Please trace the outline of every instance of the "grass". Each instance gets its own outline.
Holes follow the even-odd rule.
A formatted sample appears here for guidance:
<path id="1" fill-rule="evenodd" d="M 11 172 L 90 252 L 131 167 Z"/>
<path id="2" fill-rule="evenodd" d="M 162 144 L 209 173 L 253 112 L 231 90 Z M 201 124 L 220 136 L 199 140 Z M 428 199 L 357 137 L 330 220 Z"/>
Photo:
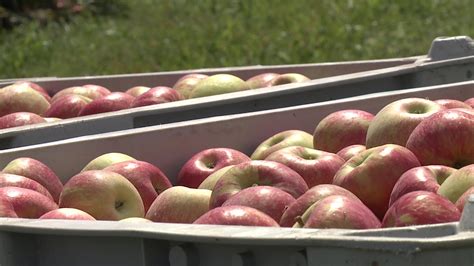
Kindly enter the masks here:
<path id="1" fill-rule="evenodd" d="M 196 68 L 264 64 L 285 64 L 401 57 L 426 54 L 433 39 L 438 36 L 468 35 L 474 38 L 474 10 L 471 0 L 402 0 L 396 1 L 374 0 L 304 0 L 294 1 L 272 0 L 231 0 L 227 1 L 211 0 L 194 1 L 188 0 L 142 0 L 128 2 L 129 7 L 124 16 L 103 17 L 77 16 L 69 23 L 57 23 L 41 26 L 34 23 L 23 24 L 11 31 L 0 31 L 0 78 L 47 76 L 75 76 L 175 70 Z"/>

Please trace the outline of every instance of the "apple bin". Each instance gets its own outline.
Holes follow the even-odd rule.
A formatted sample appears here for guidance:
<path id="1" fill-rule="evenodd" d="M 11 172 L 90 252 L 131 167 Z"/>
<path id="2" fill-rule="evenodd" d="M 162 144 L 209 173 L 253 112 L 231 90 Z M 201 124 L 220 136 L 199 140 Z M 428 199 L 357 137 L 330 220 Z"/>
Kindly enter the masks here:
<path id="1" fill-rule="evenodd" d="M 472 265 L 474 261 L 474 195 L 468 199 L 459 222 L 407 227 L 362 230 L 252 227 L 164 223 L 124 223 L 109 221 L 73 221 L 0 218 L 0 265 L 227 265 L 460 265 Z M 412 97 L 432 99 L 452 99 L 463 100 L 474 97 L 474 81 L 455 83 L 387 92 L 381 92 L 329 101 L 242 114 L 227 115 L 93 135 L 0 151 L 0 168 L 19 157 L 31 157 L 41 161 L 51 167 L 64 183 L 83 168 L 92 159 L 109 152 L 119 152 L 156 165 L 176 184 L 179 169 L 194 154 L 207 148 L 224 147 L 236 149 L 248 155 L 263 141 L 272 135 L 285 130 L 296 129 L 312 133 L 318 122 L 329 114 L 344 109 L 358 109 L 375 114 L 383 107 L 396 100 Z"/>
<path id="2" fill-rule="evenodd" d="M 423 57 L 321 64 L 230 68 L 198 70 L 179 72 L 72 78 L 57 78 L 38 80 L 39 84 L 55 92 L 61 88 L 88 83 L 94 83 L 122 90 L 137 85 L 170 85 L 183 75 L 189 73 L 232 73 L 245 78 L 268 71 L 284 73 L 289 71 L 303 73 L 314 80 L 259 89 L 243 91 L 166 103 L 68 119 L 58 121 L 17 127 L 0 130 L 0 149 L 6 149 L 100 133 L 157 125 L 215 116 L 258 111 L 312 103 L 384 91 L 389 91 L 472 80 L 474 71 L 474 51 L 471 38 L 466 37 L 436 38 L 427 56 Z"/>

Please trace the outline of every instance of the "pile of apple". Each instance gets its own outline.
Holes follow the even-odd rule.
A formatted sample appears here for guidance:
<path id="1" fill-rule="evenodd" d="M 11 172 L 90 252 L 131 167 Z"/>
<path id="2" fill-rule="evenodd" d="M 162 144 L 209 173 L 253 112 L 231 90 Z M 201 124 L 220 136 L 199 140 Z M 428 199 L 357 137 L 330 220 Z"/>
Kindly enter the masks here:
<path id="1" fill-rule="evenodd" d="M 308 81 L 309 79 L 303 75 L 296 73 L 279 74 L 273 73 L 263 73 L 245 81 L 233 75 L 227 74 L 218 74 L 210 76 L 199 74 L 188 74 L 179 79 L 172 88 L 164 86 L 150 87 L 139 86 L 133 87 L 124 92 L 112 92 L 104 87 L 90 84 L 66 88 L 61 90 L 51 97 L 44 88 L 32 82 L 21 81 L 0 89 L 0 129 L 47 122 L 82 116 L 122 110 L 136 107 L 159 104 L 187 99 L 260 88 L 292 83 Z"/>
<path id="2" fill-rule="evenodd" d="M 18 158 L 7 164 L 0 174 L 0 216 L 47 219 L 109 220 L 282 227 L 364 229 L 429 224 L 458 221 L 468 196 L 474 192 L 474 97 L 463 102 L 455 100 L 430 100 L 419 98 L 407 98 L 390 103 L 375 115 L 359 110 L 342 110 L 330 114 L 318 122 L 313 134 L 298 130 L 287 130 L 272 136 L 257 146 L 250 156 L 230 148 L 214 148 L 204 150 L 194 155 L 181 167 L 174 186 L 166 175 L 156 166 L 121 153 L 108 153 L 95 158 L 63 185 L 53 171 L 42 163 L 31 158 Z"/>

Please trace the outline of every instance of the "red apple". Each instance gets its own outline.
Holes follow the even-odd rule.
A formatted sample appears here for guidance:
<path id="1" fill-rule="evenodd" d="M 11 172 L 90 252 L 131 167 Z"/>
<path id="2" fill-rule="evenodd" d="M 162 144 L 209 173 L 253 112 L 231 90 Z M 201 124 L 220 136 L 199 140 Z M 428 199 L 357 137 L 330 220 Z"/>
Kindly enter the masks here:
<path id="1" fill-rule="evenodd" d="M 130 217 L 144 217 L 144 208 L 143 203 L 138 192 L 131 182 L 124 177 L 114 172 L 102 170 L 92 170 L 79 173 L 71 178 L 65 185 L 60 197 L 59 204 L 60 208 L 75 208 L 86 212 L 98 220 L 119 220 Z"/>
<path id="2" fill-rule="evenodd" d="M 56 174 L 46 165 L 39 161 L 32 158 L 22 157 L 14 160 L 9 163 L 5 167 L 2 171 L 3 173 L 14 174 L 26 177 L 31 179 L 37 182 L 43 186 L 49 191 L 53 198 L 55 202 L 58 202 L 59 196 L 63 188 L 62 182 Z"/>
<path id="3" fill-rule="evenodd" d="M 117 173 L 128 179 L 135 187 L 138 191 L 143 201 L 144 207 L 146 212 L 157 196 L 165 190 L 171 187 L 172 185 L 166 175 L 157 167 L 147 162 L 141 161 L 126 161 L 110 165 L 103 169 Z"/>
<path id="4" fill-rule="evenodd" d="M 256 89 L 260 88 L 269 87 L 271 86 L 271 81 L 276 78 L 280 74 L 272 73 L 263 73 L 254 76 L 246 80 L 246 82 L 250 87 L 252 89 Z"/>
<path id="5" fill-rule="evenodd" d="M 66 94 L 59 97 L 51 104 L 50 108 L 46 111 L 45 116 L 50 117 L 54 117 L 64 119 L 78 117 L 80 112 L 86 105 L 92 101 L 92 100 L 86 97 L 80 95 L 72 94 Z"/>
<path id="6" fill-rule="evenodd" d="M 9 174 L 0 172 L 0 187 L 18 187 L 33 190 L 38 192 L 44 195 L 52 200 L 54 200 L 53 198 L 47 189 L 39 183 L 32 179 L 27 178 L 23 176 L 13 174 Z"/>
<path id="7" fill-rule="evenodd" d="M 114 92 L 107 95 L 96 99 L 89 103 L 79 112 L 79 116 L 82 116 L 95 114 L 108 112 L 117 111 L 130 108 L 131 104 L 135 98 L 128 94 L 121 92 Z"/>
<path id="8" fill-rule="evenodd" d="M 271 217 L 276 221 L 279 221 L 282 215 L 286 208 L 294 202 L 296 201 L 295 198 L 288 193 L 280 189 L 274 187 L 268 186 L 257 186 L 253 187 L 249 187 L 242 190 L 231 197 L 222 204 L 223 207 L 228 206 L 236 205 L 241 206 L 246 206 L 254 208 L 265 213 Z"/>
<path id="9" fill-rule="evenodd" d="M 474 144 L 472 140 L 474 139 L 474 112 L 462 111 L 463 110 L 447 109 L 439 112 L 421 122 L 412 132 L 407 142 L 406 147 L 414 153 L 420 161 L 422 165 L 438 164 L 458 168 L 474 163 Z"/>
<path id="10" fill-rule="evenodd" d="M 415 191 L 406 194 L 399 198 L 388 210 L 382 222 L 382 227 L 399 227 L 415 225 L 420 225 L 442 223 L 458 221 L 461 215 L 459 211 L 453 203 L 439 195 L 428 191 Z"/>
<path id="11" fill-rule="evenodd" d="M 322 199 L 313 204 L 303 215 L 300 221 L 292 227 L 315 228 L 327 228 L 350 229 L 371 229 L 380 228 L 381 224 L 378 218 L 373 214 L 371 210 L 358 200 L 355 200 L 354 198 L 341 195 L 332 195 Z"/>
<path id="12" fill-rule="evenodd" d="M 458 100 L 450 99 L 439 99 L 434 101 L 435 102 L 441 105 L 447 109 L 462 108 L 472 109 L 470 108 L 472 107 L 468 104 Z"/>
<path id="13" fill-rule="evenodd" d="M 51 98 L 49 94 L 44 88 L 37 84 L 29 81 L 18 81 L 13 84 L 18 85 L 25 84 L 38 92 L 49 102 L 51 102 Z"/>
<path id="14" fill-rule="evenodd" d="M 298 173 L 306 182 L 309 188 L 313 187 L 320 184 L 331 184 L 333 180 L 334 175 L 345 162 L 342 158 L 332 153 L 322 151 L 298 146 L 293 146 L 285 148 L 276 151 L 267 156 L 265 160 L 278 162 L 284 164 Z"/>
<path id="15" fill-rule="evenodd" d="M 345 163 L 335 175 L 333 183 L 347 189 L 356 195 L 366 206 L 370 208 L 375 215 L 381 219 L 384 215 L 388 207 L 391 192 L 395 184 L 403 173 L 412 168 L 421 166 L 415 155 L 410 150 L 398 145 L 388 144 L 381 146 L 372 148 L 358 154 Z"/>
<path id="16" fill-rule="evenodd" d="M 161 86 L 152 88 L 134 99 L 131 105 L 132 109 L 134 107 L 146 106 L 170 102 L 177 101 L 184 99 L 178 91 L 168 87 Z"/>
<path id="17" fill-rule="evenodd" d="M 464 103 L 469 104 L 467 105 L 471 106 L 471 108 L 474 108 L 474 97 L 470 98 L 464 101 Z"/>
<path id="18" fill-rule="evenodd" d="M 211 194 L 211 190 L 190 188 L 179 186 L 175 186 L 164 191 L 156 198 L 146 214 L 146 218 L 155 222 L 178 223 L 193 223 L 198 218 L 209 210 L 209 201 Z"/>
<path id="19" fill-rule="evenodd" d="M 189 94 L 189 98 L 196 98 L 208 96 L 217 95 L 234 92 L 244 91 L 250 89 L 249 85 L 244 81 L 238 77 L 228 74 L 217 74 L 205 78 L 199 81 L 194 87 Z"/>
<path id="20" fill-rule="evenodd" d="M 348 146 L 356 144 L 365 145 L 366 136 L 369 125 L 374 117 L 373 114 L 360 110 L 344 110 L 336 112 L 330 114 L 321 120 L 316 127 L 313 136 L 313 144 L 316 149 L 335 153 Z"/>
<path id="21" fill-rule="evenodd" d="M 55 94 L 52 98 L 52 102 L 56 101 L 56 100 L 64 95 L 71 94 L 80 95 L 90 99 L 93 100 L 100 98 L 107 95 L 111 93 L 109 90 L 101 86 L 94 85 L 88 84 L 90 85 L 77 86 L 66 88 L 61 90 Z"/>
<path id="22" fill-rule="evenodd" d="M 45 123 L 46 121 L 44 118 L 36 114 L 28 112 L 17 112 L 9 114 L 0 117 L 0 129 L 11 128 L 20 126 L 36 124 L 41 123 Z"/>
<path id="23" fill-rule="evenodd" d="M 250 161 L 250 158 L 246 155 L 236 150 L 228 148 L 214 148 L 210 149 L 207 149 L 200 152 L 191 157 L 182 167 L 177 177 L 177 185 L 193 188 L 197 188 L 209 175 L 226 166 L 239 164 L 243 162 Z"/>
<path id="24" fill-rule="evenodd" d="M 200 81 L 208 77 L 207 75 L 199 74 L 187 74 L 182 77 L 174 84 L 173 88 L 176 90 L 186 99 L 190 98 L 191 92 Z"/>
<path id="25" fill-rule="evenodd" d="M 308 190 L 306 183 L 300 175 L 290 168 L 280 163 L 269 161 L 260 161 L 249 161 L 236 165 L 228 170 L 217 182 L 212 193 L 210 203 L 210 208 L 215 208 L 220 206 L 231 197 L 243 189 L 251 186 L 258 185 L 272 186 L 282 190 L 297 198 Z"/>
<path id="26" fill-rule="evenodd" d="M 455 204 L 458 209 L 462 212 L 466 203 L 468 200 L 469 196 L 474 194 L 474 186 L 472 187 L 471 187 L 459 197 Z"/>
<path id="27" fill-rule="evenodd" d="M 129 89 L 124 93 L 126 93 L 134 97 L 137 97 L 142 94 L 151 89 L 150 87 L 142 86 L 136 86 Z"/>
<path id="28" fill-rule="evenodd" d="M 305 82 L 310 80 L 309 78 L 301 74 L 297 73 L 287 73 L 276 76 L 274 79 L 273 78 L 270 82 L 270 86 L 274 86 L 292 83 L 296 83 Z"/>
<path id="29" fill-rule="evenodd" d="M 0 195 L 0 217 L 17 218 L 18 218 L 18 216 L 15 211 L 12 204 L 10 202 L 6 197 L 1 197 Z"/>
<path id="30" fill-rule="evenodd" d="M 351 197 L 355 200 L 360 201 L 353 193 L 341 187 L 335 185 L 329 184 L 323 184 L 311 188 L 301 196 L 293 203 L 289 206 L 283 214 L 279 222 L 281 227 L 292 227 L 297 221 L 305 212 L 309 208 L 315 203 L 320 200 L 326 197 L 334 195 L 342 195 L 347 197 Z"/>
<path id="31" fill-rule="evenodd" d="M 43 115 L 49 107 L 50 105 L 49 101 L 39 92 L 35 90 L 26 83 L 19 84 L 14 84 L 0 89 L 0 117 L 11 113 L 20 112 L 29 112 L 34 113 L 39 115 Z"/>
<path id="32" fill-rule="evenodd" d="M 452 203 L 456 203 L 457 200 L 468 190 L 472 187 L 474 187 L 474 164 L 470 164 L 458 170 L 453 173 L 442 183 L 437 192 L 439 194 L 450 200 Z"/>
<path id="33" fill-rule="evenodd" d="M 437 165 L 431 165 L 429 166 L 425 166 L 417 167 L 413 168 L 402 174 L 402 175 L 397 182 L 394 187 L 391 193 L 389 205 L 390 206 L 399 198 L 403 195 L 413 191 L 429 191 L 435 193 L 437 192 L 440 186 L 450 175 L 456 171 L 456 169 L 447 166 Z"/>
<path id="34" fill-rule="evenodd" d="M 55 219 L 76 220 L 94 220 L 96 219 L 89 214 L 81 210 L 72 208 L 60 208 L 48 212 L 42 215 L 39 219 Z"/>
<path id="35" fill-rule="evenodd" d="M 58 205 L 51 199 L 40 193 L 36 191 L 24 188 L 14 187 L 4 187 L 0 189 L 0 200 L 1 198 L 0 204 L 5 200 L 10 202 L 10 206 L 14 209 L 9 211 L 7 209 L 7 214 L 15 213 L 17 217 L 22 218 L 38 218 L 44 214 L 50 211 L 58 208 Z M 4 206 L 0 209 L 5 208 L 9 208 L 9 205 Z"/>
<path id="36" fill-rule="evenodd" d="M 102 170 L 110 165 L 122 162 L 131 161 L 135 160 L 134 158 L 128 155 L 122 153 L 112 152 L 110 153 L 103 154 L 90 161 L 81 171 L 81 172 L 91 170 Z"/>
<path id="37" fill-rule="evenodd" d="M 276 134 L 262 142 L 255 150 L 251 156 L 251 160 L 264 160 L 267 156 L 276 151 L 283 148 L 293 146 L 300 146 L 309 148 L 313 148 L 313 136 L 305 131 L 297 130 L 287 130 Z"/>
<path id="38" fill-rule="evenodd" d="M 237 206 L 232 206 L 219 207 L 214 209 L 207 212 L 197 219 L 193 224 L 203 224 L 226 225 L 254 226 L 279 227 L 278 223 L 269 216 L 262 212 L 253 208 L 245 206 Z"/>
<path id="39" fill-rule="evenodd" d="M 366 150 L 366 146 L 365 145 L 355 144 L 346 147 L 337 152 L 338 157 L 339 156 L 346 161 L 347 161 L 354 156 L 359 153 Z"/>
<path id="40" fill-rule="evenodd" d="M 366 144 L 367 148 L 370 148 L 386 144 L 398 144 L 404 147 L 410 135 L 420 122 L 437 112 L 444 109 L 444 107 L 430 100 L 419 98 L 406 98 L 390 103 L 377 113 L 369 127 L 367 133 Z"/>

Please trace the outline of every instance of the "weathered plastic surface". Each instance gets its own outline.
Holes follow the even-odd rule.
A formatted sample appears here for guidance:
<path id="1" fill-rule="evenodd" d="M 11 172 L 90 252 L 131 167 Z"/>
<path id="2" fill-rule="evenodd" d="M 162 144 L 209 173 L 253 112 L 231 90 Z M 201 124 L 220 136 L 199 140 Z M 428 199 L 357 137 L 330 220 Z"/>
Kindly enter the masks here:
<path id="1" fill-rule="evenodd" d="M 158 223 L 129 224 L 104 221 L 91 222 L 85 221 L 36 220 L 0 218 L 0 265 L 32 265 L 45 266 L 68 265 L 136 265 L 141 266 L 168 265 L 172 266 L 193 265 L 217 266 L 226 265 L 312 266 L 335 265 L 474 265 L 474 197 L 471 197 L 459 223 L 399 228 L 357 231 L 353 230 L 329 230 L 174 224 Z M 460 83 L 374 94 L 326 102 L 253 113 L 224 116 L 103 134 L 8 150 L 0 152 L 0 169 L 14 158 L 25 156 L 34 157 L 49 165 L 65 181 L 81 170 L 86 163 L 100 154 L 113 151 L 126 153 L 138 159 L 148 161 L 158 166 L 174 181 L 177 172 L 187 159 L 200 150 L 213 147 L 232 147 L 250 154 L 261 141 L 277 132 L 288 129 L 299 129 L 312 132 L 318 121 L 331 112 L 343 109 L 356 108 L 375 113 L 383 106 L 397 99 L 412 97 L 465 99 L 474 95 L 474 81 Z"/>
<path id="2" fill-rule="evenodd" d="M 320 79 L 298 84 L 291 84 L 256 90 L 239 92 L 143 107 L 114 112 L 70 119 L 56 122 L 32 125 L 8 129 L 0 130 L 0 149 L 7 149 L 87 135 L 182 121 L 215 116 L 250 112 L 325 101 L 383 91 L 389 91 L 465 81 L 474 79 L 474 56 L 428 63 L 411 64 L 389 68 Z"/>

